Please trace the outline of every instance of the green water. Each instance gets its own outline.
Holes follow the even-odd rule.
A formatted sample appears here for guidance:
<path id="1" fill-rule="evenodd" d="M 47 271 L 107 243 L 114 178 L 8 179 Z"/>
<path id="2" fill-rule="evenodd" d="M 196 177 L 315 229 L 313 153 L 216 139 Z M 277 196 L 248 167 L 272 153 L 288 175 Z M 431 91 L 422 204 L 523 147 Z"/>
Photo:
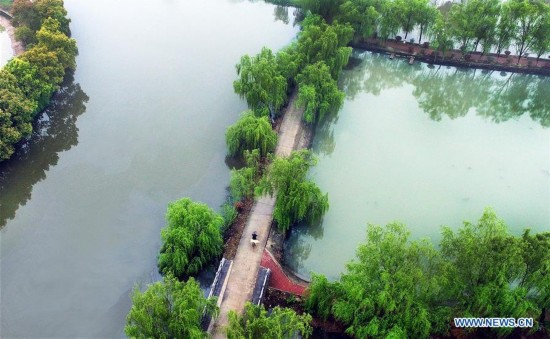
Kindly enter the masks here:
<path id="1" fill-rule="evenodd" d="M 313 148 L 319 157 L 319 163 L 311 172 L 311 177 L 329 196 L 330 208 L 321 225 L 298 227 L 291 235 L 286 247 L 285 260 L 296 272 L 307 277 L 311 271 L 325 274 L 334 279 L 344 270 L 345 263 L 353 258 L 357 245 L 365 239 L 365 226 L 369 223 L 383 225 L 393 221 L 403 222 L 410 228 L 412 238 L 428 237 L 436 243 L 440 240 L 440 225 L 458 228 L 464 220 L 477 221 L 486 206 L 491 206 L 516 235 L 528 226 L 536 231 L 550 231 L 550 78 L 496 73 L 432 66 L 418 63 L 412 66 L 401 60 L 390 60 L 385 56 L 357 53 L 352 68 L 344 72 L 340 86 L 346 93 L 346 102 L 335 120 L 317 133 Z"/>
<path id="2" fill-rule="evenodd" d="M 149 1 L 65 0 L 72 21 L 71 28 L 79 46 L 78 67 L 73 81 L 66 85 L 37 125 L 35 135 L 14 160 L 0 166 L 0 320 L 0 337 L 121 337 L 125 318 L 130 306 L 130 293 L 134 285 L 156 279 L 156 261 L 167 203 L 184 196 L 205 202 L 217 209 L 223 201 L 230 173 L 224 162 L 226 152 L 223 132 L 247 106 L 233 93 L 232 82 L 236 76 L 234 66 L 243 54 L 255 54 L 265 45 L 274 49 L 284 46 L 295 36 L 297 28 L 274 20 L 274 6 L 246 1 L 213 0 L 189 1 Z"/>

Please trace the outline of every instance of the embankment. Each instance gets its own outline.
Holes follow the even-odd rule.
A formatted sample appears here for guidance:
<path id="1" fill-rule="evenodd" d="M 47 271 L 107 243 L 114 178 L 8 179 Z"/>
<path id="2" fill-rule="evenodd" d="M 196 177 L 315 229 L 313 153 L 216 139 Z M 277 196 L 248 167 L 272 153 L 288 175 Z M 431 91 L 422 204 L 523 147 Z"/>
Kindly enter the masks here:
<path id="1" fill-rule="evenodd" d="M 550 59 L 542 58 L 538 59 L 531 57 L 521 57 L 518 62 L 518 56 L 501 54 L 499 55 L 492 53 L 482 55 L 480 52 L 473 52 L 465 54 L 458 50 L 450 50 L 443 53 L 423 45 L 399 42 L 392 39 L 385 41 L 381 39 L 368 39 L 351 43 L 350 46 L 354 48 L 370 51 L 391 54 L 407 58 L 414 57 L 414 61 L 420 61 L 432 64 L 451 66 L 461 68 L 468 68 L 485 69 L 497 71 L 520 73 L 550 76 Z"/>

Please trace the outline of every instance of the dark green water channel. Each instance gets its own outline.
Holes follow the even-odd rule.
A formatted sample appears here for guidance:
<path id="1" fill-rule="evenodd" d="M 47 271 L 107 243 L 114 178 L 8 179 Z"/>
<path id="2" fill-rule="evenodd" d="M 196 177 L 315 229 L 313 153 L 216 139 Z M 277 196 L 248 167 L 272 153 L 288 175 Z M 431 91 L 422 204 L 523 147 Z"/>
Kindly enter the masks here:
<path id="1" fill-rule="evenodd" d="M 345 263 L 353 258 L 357 245 L 364 240 L 367 223 L 383 225 L 393 221 L 403 222 L 410 228 L 412 238 L 427 237 L 438 243 L 441 225 L 458 228 L 464 220 L 477 221 L 486 207 L 491 206 L 516 235 L 528 226 L 536 231 L 550 230 L 550 78 L 496 73 L 415 64 L 411 66 L 402 60 L 390 60 L 385 56 L 357 52 L 353 67 L 343 73 L 340 86 L 346 93 L 346 101 L 336 120 L 317 132 L 313 148 L 320 161 L 310 175 L 329 196 L 330 208 L 321 225 L 299 227 L 292 233 L 286 248 L 286 261 L 296 272 L 308 277 L 311 271 L 325 274 L 334 280 L 344 269 Z"/>
<path id="2" fill-rule="evenodd" d="M 130 293 L 135 283 L 145 283 L 155 279 L 157 256 L 167 203 L 184 196 L 205 202 L 217 209 L 224 199 L 230 173 L 224 162 L 225 152 L 224 131 L 247 106 L 233 93 L 232 82 L 236 76 L 234 66 L 243 54 L 255 54 L 265 45 L 275 50 L 289 43 L 298 29 L 273 19 L 274 7 L 260 2 L 219 0 L 183 1 L 164 0 L 149 1 L 65 0 L 72 22 L 71 27 L 79 47 L 78 68 L 73 81 L 67 84 L 38 124 L 36 135 L 15 159 L 0 166 L 0 276 L 0 337 L 113 337 L 122 336 L 125 316 L 130 306 Z"/>

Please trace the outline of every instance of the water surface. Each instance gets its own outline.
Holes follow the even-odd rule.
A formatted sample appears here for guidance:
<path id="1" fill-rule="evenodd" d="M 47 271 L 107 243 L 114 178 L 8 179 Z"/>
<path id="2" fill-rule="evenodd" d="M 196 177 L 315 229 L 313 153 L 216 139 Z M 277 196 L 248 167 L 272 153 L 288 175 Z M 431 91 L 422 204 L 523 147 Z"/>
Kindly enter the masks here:
<path id="1" fill-rule="evenodd" d="M 550 231 L 550 78 L 432 66 L 418 63 L 412 66 L 401 60 L 390 60 L 385 56 L 368 53 L 356 53 L 355 66 L 344 72 L 340 83 L 346 94 L 346 101 L 336 120 L 318 131 L 313 148 L 319 157 L 319 164 L 311 170 L 312 179 L 329 195 L 330 208 L 321 225 L 299 227 L 292 233 L 286 248 L 286 261 L 297 272 L 307 277 L 311 271 L 327 274 L 331 278 L 337 278 L 354 254 L 357 245 L 364 240 L 367 223 L 383 225 L 398 220 L 408 226 L 413 238 L 428 237 L 436 243 L 440 240 L 440 225 L 448 225 L 456 230 L 464 220 L 477 221 L 487 206 L 491 206 L 516 235 L 528 226 L 536 231 Z"/>
<path id="2" fill-rule="evenodd" d="M 35 135 L 13 160 L 0 166 L 0 285 L 0 337 L 110 337 L 122 335 L 125 317 L 130 306 L 129 294 L 135 283 L 149 282 L 156 277 L 156 261 L 167 202 L 186 196 L 204 202 L 216 209 L 223 201 L 230 173 L 224 162 L 225 152 L 224 131 L 247 106 L 233 93 L 232 82 L 236 76 L 234 67 L 241 55 L 257 53 L 265 45 L 274 49 L 284 46 L 295 36 L 296 28 L 273 19 L 274 5 L 227 0 L 171 1 L 88 1 L 66 0 L 65 4 L 72 20 L 71 28 L 79 46 L 78 69 L 37 124 Z"/>

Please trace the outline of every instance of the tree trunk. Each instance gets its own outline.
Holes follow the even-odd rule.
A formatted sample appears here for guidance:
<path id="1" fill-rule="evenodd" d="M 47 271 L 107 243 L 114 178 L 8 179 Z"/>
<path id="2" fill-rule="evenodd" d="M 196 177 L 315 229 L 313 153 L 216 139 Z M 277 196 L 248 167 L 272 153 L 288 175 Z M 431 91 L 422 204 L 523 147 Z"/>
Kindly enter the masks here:
<path id="1" fill-rule="evenodd" d="M 522 42 L 521 46 L 518 50 L 518 59 L 517 64 L 519 65 L 520 60 L 522 55 L 524 52 L 524 48 L 525 42 Z"/>
<path id="2" fill-rule="evenodd" d="M 417 43 L 421 44 L 423 31 L 424 28 L 422 24 L 420 27 L 420 31 L 419 42 Z"/>
<path id="3" fill-rule="evenodd" d="M 406 40 L 408 33 L 410 29 L 410 25 L 411 17 L 410 15 L 408 18 L 406 27 L 405 32 L 406 33 L 404 39 L 406 43 Z"/>

